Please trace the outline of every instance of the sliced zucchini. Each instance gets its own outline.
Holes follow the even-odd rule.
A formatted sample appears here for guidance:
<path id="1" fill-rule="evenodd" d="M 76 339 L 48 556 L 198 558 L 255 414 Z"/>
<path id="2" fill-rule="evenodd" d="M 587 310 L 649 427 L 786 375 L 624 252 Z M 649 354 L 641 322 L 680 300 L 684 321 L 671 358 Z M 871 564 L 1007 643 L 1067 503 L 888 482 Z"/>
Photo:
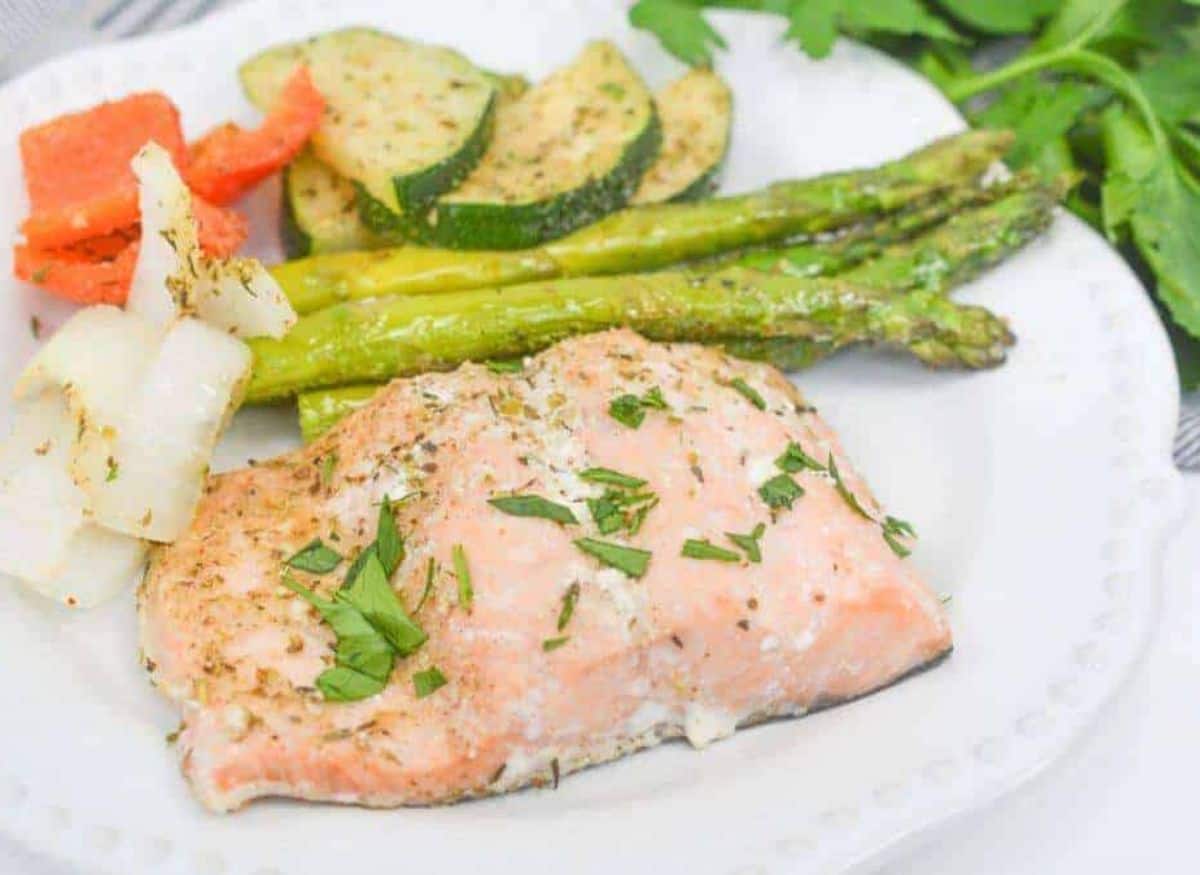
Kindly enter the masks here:
<path id="1" fill-rule="evenodd" d="M 711 70 L 693 69 L 663 89 L 655 98 L 662 126 L 662 148 L 657 159 L 644 176 L 631 202 L 637 204 L 689 200 L 705 196 L 715 190 L 720 169 L 727 152 L 732 118 L 732 95 L 727 85 Z"/>
<path id="2" fill-rule="evenodd" d="M 311 148 L 305 148 L 284 171 L 283 182 L 282 235 L 286 254 L 290 258 L 322 253 L 371 249 L 395 245 L 404 241 L 404 234 L 371 231 L 360 218 L 355 185 L 316 156 Z M 528 88 L 528 82 L 521 76 L 486 73 L 498 88 L 497 108 L 518 97 Z"/>
<path id="3" fill-rule="evenodd" d="M 354 182 L 366 206 L 362 216 L 373 230 L 388 230 L 400 225 L 403 214 L 418 210 L 459 183 L 480 160 L 489 138 L 496 91 L 493 81 L 454 50 L 409 41 L 371 29 L 351 28 L 270 49 L 247 61 L 240 69 L 242 85 L 252 102 L 267 109 L 295 67 L 302 63 L 309 67 L 314 82 L 327 101 L 326 117 L 311 142 L 318 157 L 343 176 Z"/>
<path id="4" fill-rule="evenodd" d="M 572 64 L 557 71 L 497 114 L 493 139 L 480 163 L 458 189 L 442 197 L 424 219 L 424 237 L 430 242 L 453 248 L 509 249 L 530 247 L 562 235 L 624 206 L 658 153 L 661 133 L 653 101 L 642 80 L 612 43 L 596 42 L 588 45 Z"/>
<path id="5" fill-rule="evenodd" d="M 402 242 L 403 235 L 372 232 L 362 222 L 358 211 L 356 189 L 350 180 L 340 175 L 306 148 L 284 169 L 283 182 L 282 236 L 287 257 L 292 258 L 313 254 L 377 248 Z"/>

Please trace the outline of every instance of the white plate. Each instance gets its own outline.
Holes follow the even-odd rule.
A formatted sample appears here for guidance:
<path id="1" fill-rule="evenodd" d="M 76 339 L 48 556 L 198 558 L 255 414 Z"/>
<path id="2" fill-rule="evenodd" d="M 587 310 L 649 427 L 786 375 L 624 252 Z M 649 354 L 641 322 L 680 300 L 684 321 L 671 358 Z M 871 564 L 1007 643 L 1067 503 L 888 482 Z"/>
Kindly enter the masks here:
<path id="1" fill-rule="evenodd" d="M 210 816 L 191 800 L 164 739 L 176 719 L 138 670 L 131 596 L 90 614 L 72 614 L 7 587 L 0 588 L 0 829 L 58 858 L 122 873 L 323 873 L 349 871 L 632 872 L 838 871 L 870 859 L 922 830 L 1012 788 L 1052 761 L 1102 709 L 1144 643 L 1157 592 L 1162 541 L 1181 503 L 1168 452 L 1178 402 L 1173 364 L 1157 319 L 1133 275 L 1097 235 L 1066 216 L 1046 238 L 962 294 L 1010 316 L 1021 341 L 1006 368 L 977 375 L 933 374 L 894 358 L 868 354 L 842 355 L 800 378 L 889 506 L 916 523 L 923 539 L 914 560 L 949 594 L 958 648 L 947 664 L 866 700 L 807 718 L 759 727 L 699 754 L 677 743 L 572 777 L 558 789 L 435 809 L 384 812 L 272 802 L 227 817 Z M 237 62 L 267 43 L 350 22 L 375 23 L 411 36 L 457 45 L 484 66 L 539 75 L 567 59 L 586 38 L 615 38 L 656 84 L 677 70 L 648 36 L 629 31 L 619 5 L 604 0 L 553 3 L 464 0 L 370 6 L 265 0 L 236 8 L 188 30 L 77 54 L 9 84 L 0 93 L 0 227 L 15 228 L 25 209 L 14 137 L 27 124 L 133 90 L 160 88 L 178 101 L 191 134 L 230 116 L 253 120 L 233 78 Z M 889 158 L 962 126 L 956 114 L 924 81 L 866 49 L 843 44 L 831 60 L 814 64 L 781 43 L 773 20 L 717 16 L 732 46 L 719 60 L 736 93 L 736 125 L 726 190 Z M 52 326 L 66 309 L 12 283 L 0 300 L 0 383 L 7 385 L 35 346 L 27 328 L 32 311 Z M 242 414 L 221 452 L 225 465 L 267 455 L 295 442 L 290 416 L 260 411 Z M 261 228 L 270 229 L 277 192 L 271 190 L 251 205 Z"/>

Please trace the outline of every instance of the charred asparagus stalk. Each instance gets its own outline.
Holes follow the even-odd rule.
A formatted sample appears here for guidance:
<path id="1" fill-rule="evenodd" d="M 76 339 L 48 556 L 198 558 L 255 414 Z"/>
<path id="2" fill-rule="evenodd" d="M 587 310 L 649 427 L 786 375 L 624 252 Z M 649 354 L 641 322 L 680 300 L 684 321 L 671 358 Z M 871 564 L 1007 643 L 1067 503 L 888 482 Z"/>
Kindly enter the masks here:
<path id="1" fill-rule="evenodd" d="M 462 362 L 514 357 L 535 352 L 569 336 L 626 325 L 654 340 L 712 342 L 731 337 L 780 337 L 816 341 L 836 348 L 856 342 L 875 342 L 908 348 L 929 365 L 978 367 L 1000 363 L 1012 338 L 1005 324 L 982 308 L 958 306 L 933 293 L 923 291 L 886 299 L 839 280 L 796 278 L 731 268 L 702 277 L 680 272 L 569 279 L 434 295 L 398 296 L 338 305 L 302 318 L 285 338 L 252 340 L 256 363 L 246 399 L 267 402 L 314 388 L 385 379 L 429 370 L 453 368 Z"/>
<path id="2" fill-rule="evenodd" d="M 309 313 L 338 302 L 398 294 L 423 294 L 519 283 L 542 279 L 645 271 L 745 247 L 852 226 L 915 204 L 972 182 L 1003 153 L 1012 139 L 1007 132 L 972 131 L 936 142 L 904 158 L 872 169 L 831 174 L 811 179 L 778 183 L 755 193 L 684 204 L 651 205 L 623 210 L 542 248 L 508 252 L 471 252 L 414 247 L 321 255 L 277 265 L 272 271 L 299 314 Z"/>

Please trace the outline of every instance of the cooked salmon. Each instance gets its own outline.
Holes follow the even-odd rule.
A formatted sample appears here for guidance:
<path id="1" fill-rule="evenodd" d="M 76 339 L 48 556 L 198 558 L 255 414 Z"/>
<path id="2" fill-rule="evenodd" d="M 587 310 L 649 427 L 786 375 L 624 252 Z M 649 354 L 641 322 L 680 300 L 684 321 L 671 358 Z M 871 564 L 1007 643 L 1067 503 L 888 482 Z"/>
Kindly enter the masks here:
<path id="1" fill-rule="evenodd" d="M 155 556 L 138 595 L 142 651 L 155 686 L 182 707 L 183 726 L 177 742 L 184 774 L 205 807 L 228 812 L 259 796 L 283 796 L 376 806 L 438 803 L 556 781 L 562 775 L 681 735 L 699 748 L 759 720 L 801 714 L 874 691 L 948 654 L 952 636 L 938 599 L 906 559 L 908 531 L 885 515 L 819 415 L 778 371 L 697 346 L 653 344 L 626 330 L 572 339 L 526 361 L 519 373 L 497 373 L 479 364 L 392 382 L 378 397 L 310 446 L 269 462 L 212 478 L 189 531 Z M 313 682 L 334 663 L 334 632 L 308 603 L 280 582 L 284 561 L 317 537 L 348 559 L 374 539 L 380 503 L 391 501 L 406 546 L 391 586 L 429 636 L 419 651 L 398 660 L 383 692 L 352 702 L 326 700 Z M 611 488 L 579 474 L 598 467 L 643 480 L 639 510 L 601 535 L 596 500 Z M 488 499 L 532 494 L 569 509 L 576 523 L 504 512 Z M 582 537 L 649 553 L 641 576 L 580 549 Z M 346 564 L 333 574 L 291 573 L 327 598 L 341 583 Z M 412 677 L 435 666 L 446 685 L 418 691 Z M 462 565 L 468 569 L 470 598 L 463 598 Z M 802 464 L 779 464 L 789 449 Z"/>

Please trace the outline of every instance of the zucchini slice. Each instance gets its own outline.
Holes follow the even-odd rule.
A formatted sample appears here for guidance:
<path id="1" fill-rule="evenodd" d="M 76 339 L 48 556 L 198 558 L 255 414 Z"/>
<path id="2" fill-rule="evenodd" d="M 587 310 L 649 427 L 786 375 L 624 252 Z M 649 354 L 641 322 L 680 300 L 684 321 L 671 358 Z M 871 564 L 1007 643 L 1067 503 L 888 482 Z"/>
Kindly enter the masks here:
<path id="1" fill-rule="evenodd" d="M 401 233 L 377 232 L 370 230 L 360 218 L 355 186 L 349 179 L 339 174 L 314 154 L 311 148 L 305 148 L 283 172 L 282 237 L 287 258 L 296 258 L 312 254 L 380 248 L 402 243 L 405 239 Z M 487 73 L 498 88 L 497 108 L 518 97 L 528 88 L 528 82 L 522 76 Z"/>
<path id="2" fill-rule="evenodd" d="M 458 189 L 442 197 L 424 219 L 424 237 L 433 243 L 450 248 L 512 249 L 529 247 L 563 235 L 624 206 L 658 153 L 660 130 L 653 100 L 645 85 L 618 50 L 607 41 L 590 43 L 570 65 L 557 71 L 497 114 L 493 140 L 480 163 Z"/>
<path id="3" fill-rule="evenodd" d="M 314 82 L 327 101 L 326 117 L 311 141 L 318 158 L 355 184 L 366 206 L 363 217 L 374 230 L 386 230 L 401 224 L 400 216 L 421 208 L 459 183 L 478 162 L 488 142 L 496 92 L 494 82 L 454 50 L 409 41 L 370 29 L 352 27 L 269 49 L 246 62 L 240 69 L 241 82 L 250 100 L 261 108 L 269 107 L 297 64 L 307 64 Z"/>
<path id="4" fill-rule="evenodd" d="M 630 203 L 639 204 L 689 200 L 712 194 L 716 187 L 720 170 L 728 149 L 732 115 L 732 95 L 727 85 L 711 70 L 693 69 L 663 89 L 655 98 L 661 120 L 663 141 L 659 157 L 643 177 Z"/>

